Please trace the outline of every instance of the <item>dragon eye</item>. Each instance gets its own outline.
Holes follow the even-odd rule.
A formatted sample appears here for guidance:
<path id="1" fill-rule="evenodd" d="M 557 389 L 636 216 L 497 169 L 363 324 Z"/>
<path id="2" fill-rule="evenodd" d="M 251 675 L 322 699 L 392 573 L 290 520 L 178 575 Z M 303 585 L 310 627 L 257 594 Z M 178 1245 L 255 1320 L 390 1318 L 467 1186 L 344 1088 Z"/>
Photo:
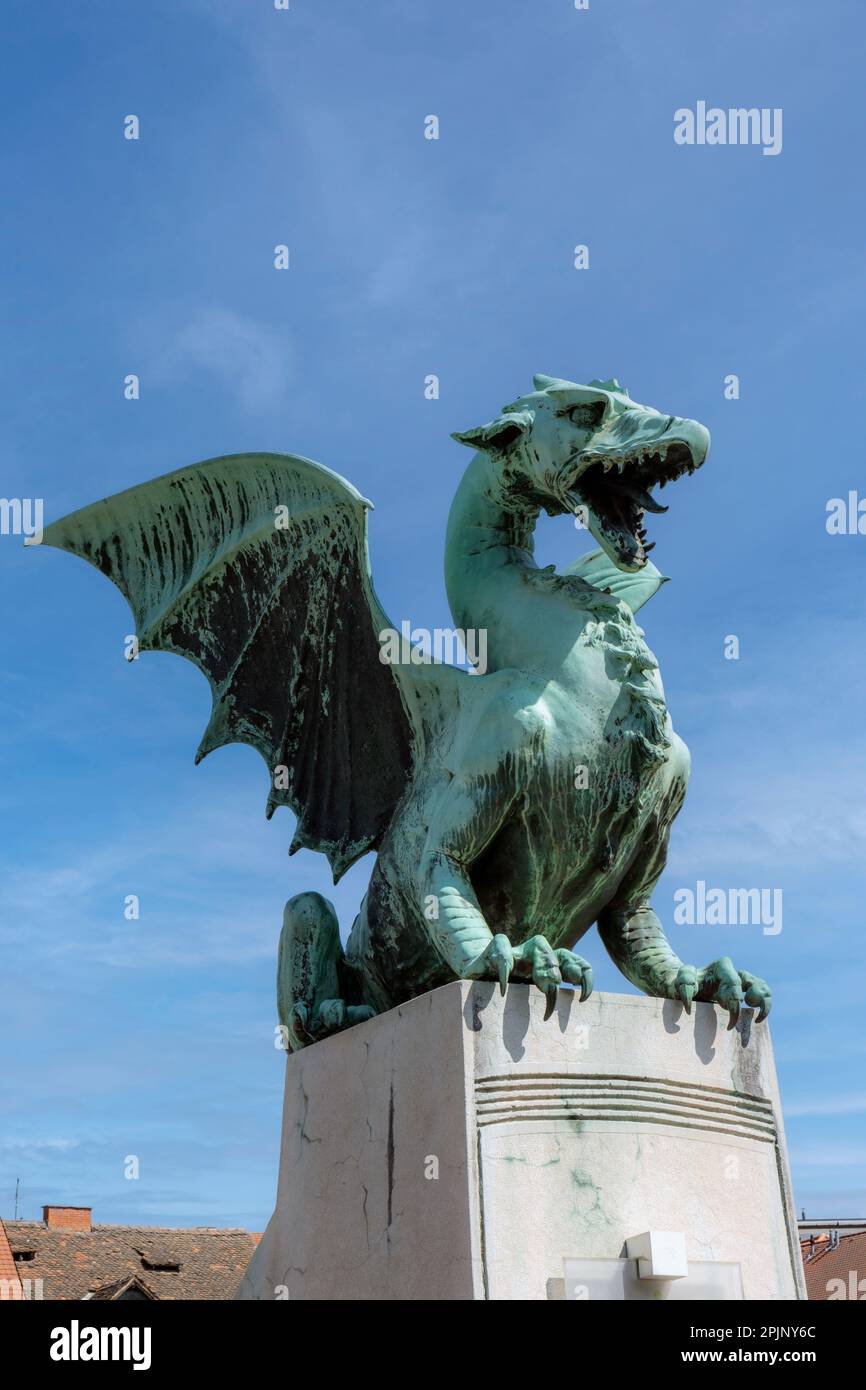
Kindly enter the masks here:
<path id="1" fill-rule="evenodd" d="M 566 413 L 571 421 L 580 428 L 589 429 L 595 428 L 601 421 L 605 412 L 606 404 L 603 400 L 589 403 L 580 403 L 569 408 Z"/>

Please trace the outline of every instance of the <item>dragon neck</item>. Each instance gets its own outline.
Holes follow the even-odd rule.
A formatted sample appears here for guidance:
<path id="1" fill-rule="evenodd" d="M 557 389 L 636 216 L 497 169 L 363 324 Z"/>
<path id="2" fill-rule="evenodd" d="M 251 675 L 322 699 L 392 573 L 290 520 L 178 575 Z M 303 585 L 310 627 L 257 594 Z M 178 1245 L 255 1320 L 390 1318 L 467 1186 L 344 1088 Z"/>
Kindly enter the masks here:
<path id="1" fill-rule="evenodd" d="M 457 628 L 487 631 L 488 669 L 533 666 L 547 671 L 566 659 L 585 624 L 591 604 L 583 598 L 590 589 L 581 581 L 572 581 L 540 571 L 535 561 L 533 536 L 540 509 L 527 504 L 509 505 L 498 492 L 496 474 L 486 453 L 475 454 L 461 481 L 450 510 L 446 539 L 445 576 L 449 605 Z"/>

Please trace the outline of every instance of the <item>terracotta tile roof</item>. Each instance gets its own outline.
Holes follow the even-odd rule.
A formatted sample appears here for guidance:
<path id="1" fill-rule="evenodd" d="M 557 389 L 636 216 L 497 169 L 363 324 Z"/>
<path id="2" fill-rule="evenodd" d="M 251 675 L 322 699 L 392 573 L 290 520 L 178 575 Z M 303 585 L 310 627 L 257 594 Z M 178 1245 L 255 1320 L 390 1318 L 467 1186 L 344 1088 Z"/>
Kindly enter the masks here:
<path id="1" fill-rule="evenodd" d="M 14 1261 L 6 1230 L 2 1219 L 0 1219 L 0 1300 L 14 1300 L 23 1298 L 23 1292 L 18 1270 Z"/>
<path id="2" fill-rule="evenodd" d="M 9 1221 L 5 1225 L 12 1251 L 35 1251 L 34 1258 L 17 1267 L 32 1280 L 43 1280 L 42 1296 L 47 1300 L 75 1300 L 99 1291 L 116 1284 L 134 1277 L 158 1300 L 227 1300 L 232 1298 L 256 1246 L 249 1233 L 241 1229 L 142 1227 L 94 1224 L 90 1231 L 48 1228 L 43 1222 Z"/>
<path id="3" fill-rule="evenodd" d="M 866 1301 L 866 1231 L 853 1235 L 840 1237 L 834 1246 L 827 1234 L 816 1236 L 814 1242 L 803 1240 L 801 1244 L 808 1297 L 811 1301 L 848 1300 Z"/>

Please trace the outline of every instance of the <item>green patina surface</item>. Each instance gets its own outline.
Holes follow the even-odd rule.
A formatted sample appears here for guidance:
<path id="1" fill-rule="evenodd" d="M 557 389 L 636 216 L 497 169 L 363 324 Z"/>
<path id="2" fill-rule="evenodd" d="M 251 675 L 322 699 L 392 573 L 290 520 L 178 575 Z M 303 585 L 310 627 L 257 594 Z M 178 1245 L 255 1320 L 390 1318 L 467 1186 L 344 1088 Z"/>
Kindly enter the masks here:
<path id="1" fill-rule="evenodd" d="M 369 888 L 344 949 L 332 905 L 313 892 L 288 902 L 280 944 L 277 1005 L 293 1049 L 454 979 L 528 980 L 547 993 L 549 1013 L 562 980 L 590 994 L 592 969 L 573 948 L 595 921 L 607 950 L 627 978 L 648 994 L 683 1001 L 714 1001 L 736 1022 L 743 999 L 765 1017 L 771 1001 L 766 983 L 723 958 L 699 969 L 679 960 L 667 941 L 650 899 L 666 860 L 670 827 L 685 797 L 689 752 L 672 729 L 657 665 L 634 615 L 664 581 L 648 558 L 645 516 L 664 509 L 651 493 L 703 464 L 710 440 L 702 425 L 637 404 L 613 381 L 579 384 L 536 376 L 533 389 L 481 427 L 454 436 L 475 451 L 451 507 L 444 561 L 448 596 L 456 627 L 487 634 L 484 674 L 412 660 L 384 660 L 383 634 L 393 629 L 373 590 L 367 551 L 367 501 L 344 479 L 308 459 L 278 454 L 238 455 L 204 461 L 87 507 L 48 528 L 44 541 L 84 557 L 116 583 L 133 607 L 141 649 L 171 651 L 195 661 L 210 682 L 214 707 L 197 756 L 234 741 L 256 747 L 270 769 L 267 813 L 284 804 L 298 815 L 292 846 L 326 853 L 336 878 L 370 848 L 378 852 Z M 540 511 L 581 517 L 601 548 L 561 573 L 535 565 L 532 536 Z"/>

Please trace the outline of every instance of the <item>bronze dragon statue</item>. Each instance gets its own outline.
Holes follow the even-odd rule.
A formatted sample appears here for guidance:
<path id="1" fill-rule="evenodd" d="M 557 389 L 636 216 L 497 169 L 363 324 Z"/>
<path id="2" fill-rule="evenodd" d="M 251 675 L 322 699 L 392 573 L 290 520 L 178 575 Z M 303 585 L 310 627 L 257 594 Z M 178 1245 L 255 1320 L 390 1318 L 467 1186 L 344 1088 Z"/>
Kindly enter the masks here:
<path id="1" fill-rule="evenodd" d="M 539 375 L 533 389 L 483 426 L 453 437 L 475 450 L 451 507 L 446 546 L 446 588 L 457 629 L 485 632 L 487 657 L 484 674 L 417 659 L 386 660 L 381 635 L 392 630 L 372 587 L 367 550 L 367 501 L 340 476 L 300 456 L 260 453 L 213 458 L 100 501 L 48 527 L 44 540 L 89 560 L 121 589 L 135 614 L 140 648 L 174 652 L 195 662 L 211 682 L 214 706 L 196 760 L 227 742 L 245 742 L 260 751 L 271 773 L 267 814 L 285 804 L 298 816 L 290 853 L 304 846 L 327 854 L 335 880 L 367 850 L 378 850 L 368 890 L 344 949 L 332 904 L 308 892 L 287 903 L 280 943 L 277 1001 L 288 1047 L 293 1050 L 456 978 L 532 981 L 547 994 L 549 1014 L 563 980 L 589 996 L 592 968 L 573 948 L 593 923 L 622 974 L 646 993 L 691 1004 L 694 999 L 720 1004 L 734 1027 L 744 1000 L 765 1019 L 771 998 L 766 982 L 722 958 L 700 969 L 680 961 L 649 902 L 665 863 L 671 825 L 684 800 L 689 753 L 672 729 L 657 664 L 633 615 L 663 580 L 648 558 L 644 516 L 663 509 L 651 493 L 703 464 L 710 440 L 704 426 L 637 404 L 613 379 L 582 385 Z M 532 535 L 541 510 L 580 516 L 601 547 L 562 573 L 535 565 Z"/>

